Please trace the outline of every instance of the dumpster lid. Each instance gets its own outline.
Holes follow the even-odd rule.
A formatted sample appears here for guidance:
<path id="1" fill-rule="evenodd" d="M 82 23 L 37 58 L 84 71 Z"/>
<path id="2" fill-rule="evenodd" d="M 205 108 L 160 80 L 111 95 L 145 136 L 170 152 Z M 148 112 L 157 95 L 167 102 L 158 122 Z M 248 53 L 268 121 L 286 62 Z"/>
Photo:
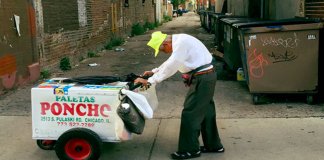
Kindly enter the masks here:
<path id="1" fill-rule="evenodd" d="M 317 19 L 313 19 L 299 18 L 294 18 L 290 19 L 286 19 L 276 20 L 262 21 L 258 21 L 243 23 L 239 23 L 233 24 L 233 27 L 240 28 L 256 27 L 269 26 L 284 25 L 301 24 L 313 23 L 317 23 L 321 22 Z"/>
<path id="2" fill-rule="evenodd" d="M 231 25 L 239 23 L 247 23 L 259 21 L 261 20 L 256 18 L 239 17 L 232 17 L 230 18 L 223 18 L 220 20 L 227 24 Z"/>
<path id="3" fill-rule="evenodd" d="M 223 13 L 217 13 L 213 12 L 215 13 L 211 13 L 209 14 L 213 17 L 216 17 L 220 15 L 226 15 Z"/>
<path id="4" fill-rule="evenodd" d="M 207 9 L 206 13 L 211 14 L 216 13 L 213 11 L 208 11 Z"/>
<path id="5" fill-rule="evenodd" d="M 217 14 L 214 16 L 218 19 L 227 18 L 248 18 L 245 16 L 241 16 L 229 15 L 221 14 Z"/>
<path id="6" fill-rule="evenodd" d="M 205 10 L 200 10 L 199 9 L 198 14 L 206 14 L 207 11 Z"/>

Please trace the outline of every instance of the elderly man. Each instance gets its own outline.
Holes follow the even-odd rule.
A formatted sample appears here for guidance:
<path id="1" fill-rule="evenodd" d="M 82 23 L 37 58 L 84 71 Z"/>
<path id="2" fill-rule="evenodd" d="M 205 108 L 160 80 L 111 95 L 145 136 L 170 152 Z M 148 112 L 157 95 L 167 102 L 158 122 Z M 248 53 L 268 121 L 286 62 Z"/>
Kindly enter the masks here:
<path id="1" fill-rule="evenodd" d="M 164 34 L 158 31 L 152 33 L 151 40 L 146 44 L 155 50 L 155 57 L 161 51 L 171 56 L 160 66 L 150 71 L 145 71 L 144 76 L 152 76 L 146 80 L 141 78 L 136 79 L 134 83 L 142 83 L 143 86 L 158 83 L 168 78 L 173 75 L 178 71 L 183 74 L 188 86 L 190 87 L 185 99 L 184 106 L 181 116 L 181 123 L 178 147 L 178 151 L 171 154 L 172 159 L 185 159 L 199 157 L 202 152 L 211 152 L 220 153 L 225 151 L 219 137 L 216 121 L 216 117 L 215 106 L 213 98 L 217 77 L 212 64 L 212 56 L 203 43 L 194 37 L 186 34 L 176 34 L 170 35 Z M 201 132 L 203 142 L 203 146 L 199 146 L 199 138 Z"/>

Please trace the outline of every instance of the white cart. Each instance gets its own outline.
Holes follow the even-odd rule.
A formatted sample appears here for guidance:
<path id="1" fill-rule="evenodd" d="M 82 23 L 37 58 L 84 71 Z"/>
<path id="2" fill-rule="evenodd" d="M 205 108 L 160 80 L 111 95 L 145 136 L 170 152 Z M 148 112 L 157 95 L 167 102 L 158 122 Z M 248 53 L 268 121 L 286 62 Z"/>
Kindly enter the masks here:
<path id="1" fill-rule="evenodd" d="M 31 91 L 32 105 L 32 138 L 36 140 L 39 147 L 46 150 L 50 150 L 55 149 L 57 156 L 61 159 L 99 159 L 101 152 L 101 147 L 103 142 L 118 142 L 131 139 L 131 134 L 126 130 L 123 122 L 118 115 L 116 111 L 120 103 L 119 96 L 121 89 L 127 86 L 127 82 L 117 82 L 106 85 L 81 85 L 60 83 L 60 79 L 52 79 L 33 87 Z"/>

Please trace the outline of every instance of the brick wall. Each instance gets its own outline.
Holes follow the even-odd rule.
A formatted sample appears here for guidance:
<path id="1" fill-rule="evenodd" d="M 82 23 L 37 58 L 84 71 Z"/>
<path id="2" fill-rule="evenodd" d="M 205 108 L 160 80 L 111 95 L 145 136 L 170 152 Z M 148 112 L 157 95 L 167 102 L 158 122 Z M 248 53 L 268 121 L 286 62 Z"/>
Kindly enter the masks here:
<path id="1" fill-rule="evenodd" d="M 126 0 L 0 0 L 0 96 L 6 90 L 38 80 L 40 75 L 40 71 L 46 69 L 53 71 L 59 70 L 59 63 L 62 58 L 69 57 L 71 61 L 72 65 L 79 63 L 80 59 L 86 58 L 88 51 L 98 51 L 102 50 L 104 45 L 113 35 L 125 36 L 130 35 L 132 25 L 139 22 L 143 24 L 145 21 L 154 22 L 155 18 L 154 5 L 154 0 L 129 0 L 128 8 L 123 5 Z"/>
<path id="2" fill-rule="evenodd" d="M 128 32 L 130 32 L 132 25 L 136 23 L 140 23 L 142 24 L 146 22 L 146 21 L 150 22 L 154 22 L 155 20 L 155 13 L 153 0 L 146 0 L 144 4 L 143 5 L 142 0 L 129 0 L 129 6 L 124 8 L 124 12 L 126 24 L 125 27 Z"/>
<path id="3" fill-rule="evenodd" d="M 79 63 L 79 59 L 85 58 L 88 51 L 98 51 L 102 49 L 107 40 L 109 40 L 113 34 L 122 36 L 129 35 L 133 24 L 138 22 L 143 23 L 146 21 L 154 22 L 154 9 L 153 0 L 145 0 L 145 4 L 140 0 L 129 0 L 129 7 L 124 7 L 125 0 L 43 0 L 36 0 L 37 15 L 38 21 L 37 25 L 38 31 L 38 38 L 37 42 L 40 55 L 40 63 L 43 68 L 53 70 L 59 69 L 59 62 L 64 57 L 69 57 L 73 65 Z"/>

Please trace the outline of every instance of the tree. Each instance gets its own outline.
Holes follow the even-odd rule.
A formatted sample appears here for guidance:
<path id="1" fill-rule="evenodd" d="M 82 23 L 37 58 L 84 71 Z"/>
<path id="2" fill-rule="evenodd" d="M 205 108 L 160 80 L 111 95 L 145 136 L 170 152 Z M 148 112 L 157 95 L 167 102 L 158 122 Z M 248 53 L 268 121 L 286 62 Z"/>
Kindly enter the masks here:
<path id="1" fill-rule="evenodd" d="M 171 4 L 172 4 L 174 9 L 178 9 L 178 6 L 181 4 L 183 4 L 187 1 L 185 0 L 171 0 Z"/>

